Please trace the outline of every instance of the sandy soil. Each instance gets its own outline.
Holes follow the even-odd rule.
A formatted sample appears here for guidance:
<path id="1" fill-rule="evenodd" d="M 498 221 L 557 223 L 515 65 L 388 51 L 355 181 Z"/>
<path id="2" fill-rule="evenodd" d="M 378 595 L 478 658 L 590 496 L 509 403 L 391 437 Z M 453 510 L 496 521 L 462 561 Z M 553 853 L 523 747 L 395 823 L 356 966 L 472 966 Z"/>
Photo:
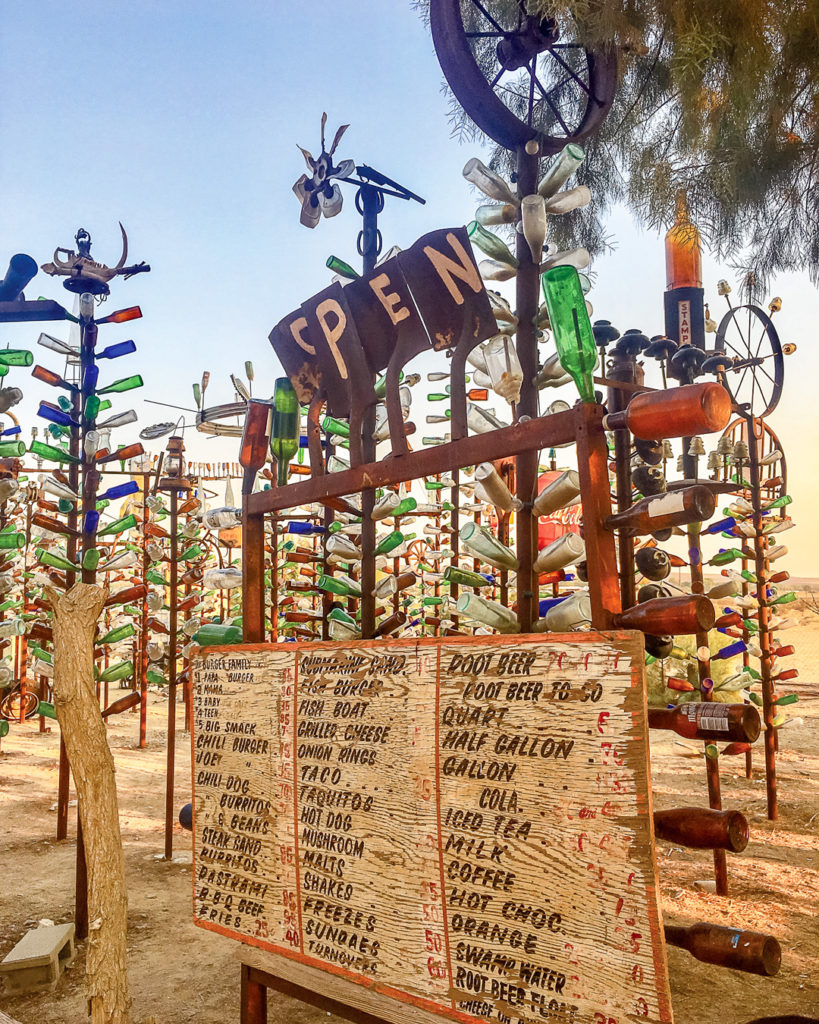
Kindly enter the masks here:
<path id="1" fill-rule="evenodd" d="M 787 632 L 787 642 L 796 644 L 802 724 L 782 731 L 778 768 L 781 813 L 777 822 L 767 821 L 761 753 L 756 751 L 753 778 L 744 777 L 744 758 L 722 759 L 723 806 L 742 810 L 750 820 L 752 840 L 744 854 L 729 859 L 730 897 L 721 899 L 696 885 L 711 876 L 711 855 L 658 843 L 663 909 L 667 922 L 686 923 L 702 920 L 760 930 L 776 935 L 783 947 L 783 968 L 776 979 L 759 978 L 697 963 L 685 952 L 671 948 L 668 953 L 675 1019 L 680 1024 L 739 1024 L 761 1016 L 790 1013 L 819 1018 L 819 652 L 819 623 Z M 163 838 L 166 700 L 151 694 L 148 750 L 137 750 L 137 715 L 127 714 L 112 722 L 109 734 L 118 772 L 122 829 L 129 883 L 129 950 L 134 1024 L 179 1024 L 195 1020 L 204 1024 L 238 1021 L 239 971 L 233 941 L 199 929 L 191 923 L 190 836 L 177 827 L 174 861 L 162 860 Z M 72 920 L 75 812 L 72 807 L 69 840 L 56 842 L 57 731 L 41 736 L 34 725 L 14 726 L 0 752 L 0 780 L 2 891 L 0 898 L 0 958 L 39 919 Z M 703 764 L 669 736 L 652 736 L 652 773 L 656 808 L 707 804 Z M 0 1008 L 24 1024 L 73 1024 L 87 1020 L 83 989 L 83 947 L 54 992 L 15 998 L 0 995 Z M 270 1021 L 316 1022 L 327 1015 L 283 998 L 271 1006 Z M 186 802 L 190 791 L 190 753 L 186 735 L 180 732 L 176 777 L 177 807 Z"/>

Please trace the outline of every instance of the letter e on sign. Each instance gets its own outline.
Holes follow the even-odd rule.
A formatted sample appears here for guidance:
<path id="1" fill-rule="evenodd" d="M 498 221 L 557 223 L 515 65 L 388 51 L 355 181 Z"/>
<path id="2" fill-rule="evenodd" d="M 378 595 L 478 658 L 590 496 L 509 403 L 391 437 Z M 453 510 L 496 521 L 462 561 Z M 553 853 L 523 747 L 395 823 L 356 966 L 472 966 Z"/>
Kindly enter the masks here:
<path id="1" fill-rule="evenodd" d="M 410 311 L 405 306 L 401 305 L 402 299 L 396 291 L 387 292 L 388 288 L 392 287 L 389 277 L 385 272 L 369 280 L 370 287 L 385 309 L 393 325 L 396 325 L 410 316 Z"/>

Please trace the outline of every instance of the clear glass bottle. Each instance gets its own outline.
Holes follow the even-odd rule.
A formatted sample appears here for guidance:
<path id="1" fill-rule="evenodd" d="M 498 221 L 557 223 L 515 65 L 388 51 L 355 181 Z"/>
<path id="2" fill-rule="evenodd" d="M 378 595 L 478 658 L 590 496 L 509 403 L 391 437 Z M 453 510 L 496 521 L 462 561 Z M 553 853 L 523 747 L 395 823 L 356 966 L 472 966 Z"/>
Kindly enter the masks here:
<path id="1" fill-rule="evenodd" d="M 458 614 L 491 627 L 504 634 L 520 633 L 520 625 L 514 612 L 500 604 L 468 592 L 459 595 L 456 605 Z"/>
<path id="2" fill-rule="evenodd" d="M 459 529 L 459 537 L 462 544 L 470 551 L 484 561 L 498 569 L 515 570 L 519 567 L 519 562 L 513 551 L 496 538 L 485 526 L 472 522 L 467 522 Z"/>

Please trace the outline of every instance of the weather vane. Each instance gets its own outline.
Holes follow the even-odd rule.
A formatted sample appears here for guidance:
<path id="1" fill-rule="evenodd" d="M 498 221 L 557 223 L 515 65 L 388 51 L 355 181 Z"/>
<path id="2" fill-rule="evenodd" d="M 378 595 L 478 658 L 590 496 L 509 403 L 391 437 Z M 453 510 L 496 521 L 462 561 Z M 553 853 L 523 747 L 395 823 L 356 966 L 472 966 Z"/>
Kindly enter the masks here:
<path id="1" fill-rule="evenodd" d="M 124 228 L 120 221 L 123 244 L 121 257 L 113 268 L 90 258 L 91 236 L 87 230 L 80 228 L 75 236 L 77 251 L 59 247 L 54 252 L 53 262 L 42 264 L 41 269 L 49 275 L 67 277 L 63 284 L 66 289 L 77 294 L 88 292 L 102 299 L 110 294 L 109 283 L 115 276 L 122 276 L 126 279 L 136 274 L 150 271 L 151 267 L 144 262 L 135 265 L 125 266 L 128 253 L 128 239 Z M 60 259 L 59 253 L 68 256 L 65 260 Z"/>

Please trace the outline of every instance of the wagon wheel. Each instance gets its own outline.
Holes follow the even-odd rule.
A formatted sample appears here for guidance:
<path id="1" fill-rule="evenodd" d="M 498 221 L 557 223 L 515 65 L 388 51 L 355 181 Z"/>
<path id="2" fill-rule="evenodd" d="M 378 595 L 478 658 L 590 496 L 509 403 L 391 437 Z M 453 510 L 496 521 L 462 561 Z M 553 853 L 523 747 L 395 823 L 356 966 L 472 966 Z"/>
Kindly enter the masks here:
<path id="1" fill-rule="evenodd" d="M 761 475 L 763 479 L 780 479 L 780 483 L 768 488 L 763 488 L 763 501 L 769 501 L 788 494 L 788 479 L 786 458 L 779 438 L 772 428 L 762 419 L 754 418 L 752 422 L 753 436 L 749 438 L 748 421 L 744 418 L 738 418 L 730 423 L 723 433 L 731 438 L 732 443 L 741 440 L 750 446 L 755 442 L 757 446 L 757 456 L 761 463 Z M 780 518 L 787 514 L 787 508 L 779 509 Z"/>
<path id="2" fill-rule="evenodd" d="M 722 370 L 722 381 L 738 408 L 750 413 L 757 418 L 765 418 L 775 409 L 781 396 L 784 372 L 784 361 L 779 337 L 770 317 L 756 305 L 748 304 L 731 308 L 722 319 L 716 334 L 716 351 L 732 359 L 732 364 Z"/>
<path id="3" fill-rule="evenodd" d="M 589 50 L 574 39 L 574 24 L 527 13 L 525 0 L 511 0 L 504 13 L 491 14 L 486 0 L 430 0 L 430 26 L 438 59 L 451 90 L 467 114 L 481 130 L 507 149 L 516 149 L 531 140 L 539 141 L 541 155 L 555 154 L 568 143 L 580 143 L 598 130 L 612 104 L 617 82 L 617 58 L 613 47 Z"/>
<path id="4" fill-rule="evenodd" d="M 10 721 L 20 721 L 22 695 L 18 689 L 11 693 L 6 695 L 0 702 L 0 717 Z M 31 691 L 26 691 L 24 699 L 24 719 L 30 718 L 36 713 L 39 702 L 37 694 Z"/>

